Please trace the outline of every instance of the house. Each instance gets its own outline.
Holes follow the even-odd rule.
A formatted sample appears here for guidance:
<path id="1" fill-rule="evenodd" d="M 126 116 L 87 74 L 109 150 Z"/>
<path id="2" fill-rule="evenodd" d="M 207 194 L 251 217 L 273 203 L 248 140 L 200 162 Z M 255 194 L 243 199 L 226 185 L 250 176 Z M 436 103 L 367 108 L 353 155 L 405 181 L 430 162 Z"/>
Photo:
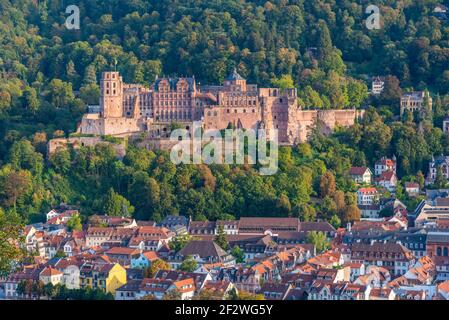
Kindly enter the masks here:
<path id="1" fill-rule="evenodd" d="M 123 285 L 116 289 L 115 294 L 115 300 L 134 300 L 138 299 L 138 296 L 140 291 L 140 287 L 143 280 L 144 279 L 139 279 L 135 280 L 128 280 L 126 284 Z"/>
<path id="2" fill-rule="evenodd" d="M 79 214 L 78 210 L 64 210 L 63 212 L 59 213 L 53 210 L 47 214 L 47 223 L 48 224 L 58 225 L 61 224 L 66 224 L 69 220 L 71 218 L 75 216 L 80 215 Z M 52 218 L 48 219 L 50 216 Z"/>
<path id="3" fill-rule="evenodd" d="M 86 246 L 88 247 L 99 246 L 103 244 L 105 242 L 109 241 L 111 237 L 113 232 L 113 228 L 107 227 L 89 227 L 87 231 L 86 238 Z"/>
<path id="4" fill-rule="evenodd" d="M 449 300 L 449 280 L 442 282 L 437 286 L 437 292 L 439 296 L 445 300 Z"/>
<path id="5" fill-rule="evenodd" d="M 420 187 L 418 183 L 414 182 L 406 182 L 405 185 L 405 190 L 407 194 L 411 197 L 415 197 L 419 195 L 420 191 Z"/>
<path id="6" fill-rule="evenodd" d="M 379 214 L 381 210 L 381 206 L 378 204 L 372 204 L 370 205 L 358 205 L 359 210 L 360 208 L 361 213 L 361 217 L 364 218 L 375 219 L 379 218 Z"/>
<path id="7" fill-rule="evenodd" d="M 395 300 L 396 295 L 394 291 L 390 288 L 372 288 L 369 296 L 369 300 Z"/>
<path id="8" fill-rule="evenodd" d="M 108 256 L 111 262 L 119 263 L 122 266 L 130 266 L 132 260 L 138 258 L 140 255 L 140 250 L 134 248 L 120 247 L 114 247 L 105 252 L 105 255 Z"/>
<path id="9" fill-rule="evenodd" d="M 17 289 L 20 282 L 24 281 L 28 281 L 32 283 L 37 283 L 39 280 L 40 274 L 43 268 L 41 267 L 31 267 L 29 268 L 23 268 L 21 271 L 10 274 L 3 282 L 4 290 L 6 299 L 15 299 L 20 298 Z"/>
<path id="10" fill-rule="evenodd" d="M 74 255 L 75 253 L 79 253 L 80 251 L 80 247 L 75 239 L 71 238 L 65 238 L 63 242 L 63 251 L 66 256 L 70 257 Z"/>
<path id="11" fill-rule="evenodd" d="M 151 296 L 158 300 L 162 300 L 164 296 L 173 285 L 173 280 L 164 279 L 150 278 L 146 278 L 141 281 L 138 292 L 135 295 L 137 299 L 141 299 L 147 296 Z"/>
<path id="12" fill-rule="evenodd" d="M 393 155 L 392 159 L 390 159 L 384 156 L 379 160 L 375 162 L 375 175 L 378 176 L 382 174 L 384 172 L 391 171 L 396 173 L 397 165 L 397 161 L 395 156 Z"/>
<path id="13" fill-rule="evenodd" d="M 381 94 L 384 89 L 385 81 L 384 77 L 381 77 L 377 76 L 372 78 L 372 88 L 371 92 L 373 95 L 377 95 Z"/>
<path id="14" fill-rule="evenodd" d="M 50 283 L 54 285 L 58 284 L 62 282 L 63 273 L 60 271 L 54 268 L 50 267 L 45 267 L 41 272 L 39 275 L 39 280 L 46 284 Z"/>
<path id="15" fill-rule="evenodd" d="M 175 233 L 171 232 L 168 228 L 163 227 L 143 226 L 138 228 L 137 237 L 140 237 L 144 239 L 152 239 L 156 238 L 161 240 L 165 243 L 167 243 L 173 238 L 174 234 Z"/>
<path id="16" fill-rule="evenodd" d="M 58 269 L 62 274 L 62 279 L 61 283 L 69 289 L 79 289 L 80 285 L 79 280 L 80 282 L 80 267 L 82 263 L 78 259 L 66 258 L 64 259 L 60 259 L 54 264 L 54 268 Z"/>
<path id="17" fill-rule="evenodd" d="M 52 219 L 60 215 L 60 213 L 53 209 L 49 211 L 46 215 L 46 220 L 47 222 Z"/>
<path id="18" fill-rule="evenodd" d="M 386 268 L 373 265 L 368 265 L 366 268 L 365 274 L 360 276 L 354 280 L 355 285 L 356 284 L 368 286 L 372 288 L 382 288 L 386 286 L 391 280 L 391 276 L 390 272 Z"/>
<path id="19" fill-rule="evenodd" d="M 156 251 L 147 251 L 145 252 L 141 252 L 139 256 L 137 257 L 132 258 L 131 263 L 131 268 L 145 269 L 149 267 L 154 260 L 160 259 Z"/>
<path id="20" fill-rule="evenodd" d="M 346 267 L 343 265 L 342 267 L 337 269 L 335 268 L 319 268 L 316 273 L 316 279 L 319 280 L 328 281 L 332 283 L 335 283 L 345 281 L 350 281 L 350 274 L 351 270 L 350 267 Z"/>
<path id="21" fill-rule="evenodd" d="M 315 280 L 310 289 L 308 297 L 309 300 L 366 300 L 369 296 L 371 288 L 368 286 L 360 285 L 356 284 L 352 284 L 348 282 L 332 283 L 326 281 L 320 280 Z"/>
<path id="22" fill-rule="evenodd" d="M 115 290 L 125 284 L 127 280 L 126 269 L 117 263 L 105 263 L 85 262 L 80 268 L 80 288 L 88 288 L 86 287 L 94 288 L 98 288 L 110 293 L 115 294 Z"/>
<path id="23" fill-rule="evenodd" d="M 379 196 L 379 194 L 376 188 L 370 187 L 362 188 L 358 189 L 357 194 L 357 201 L 358 205 L 371 205 L 375 204 L 378 200 Z"/>
<path id="24" fill-rule="evenodd" d="M 436 277 L 437 281 L 445 281 L 449 280 L 449 257 L 441 256 L 436 256 L 431 259 L 434 261 L 435 265 L 436 273 Z"/>
<path id="25" fill-rule="evenodd" d="M 372 173 L 370 169 L 367 167 L 351 167 L 349 173 L 350 177 L 357 183 L 362 184 L 371 184 L 372 177 Z"/>
<path id="26" fill-rule="evenodd" d="M 216 228 L 215 233 L 218 234 L 218 228 L 221 227 L 222 227 L 225 234 L 230 235 L 235 235 L 239 233 L 239 221 L 237 220 L 218 220 L 216 223 Z"/>
<path id="27" fill-rule="evenodd" d="M 206 292 L 208 296 L 209 296 L 211 300 L 226 300 L 232 290 L 234 289 L 236 290 L 234 285 L 231 281 L 225 280 L 220 280 L 218 281 L 207 281 L 204 285 L 201 291 Z"/>
<path id="28" fill-rule="evenodd" d="M 374 242 L 370 244 L 360 243 L 353 243 L 351 246 L 351 261 L 362 263 L 369 265 L 381 266 L 390 271 L 391 274 L 399 276 L 404 274 L 415 264 L 415 258 L 410 250 L 401 245 L 402 244 L 387 242 Z"/>
<path id="29" fill-rule="evenodd" d="M 397 177 L 394 171 L 385 171 L 380 174 L 380 176 L 376 177 L 375 180 L 376 185 L 383 187 L 389 191 L 390 192 L 395 192 L 397 183 Z"/>
<path id="30" fill-rule="evenodd" d="M 442 156 L 433 157 L 429 163 L 429 169 L 428 174 L 426 180 L 426 184 L 431 184 L 435 182 L 437 175 L 438 170 L 440 170 L 442 175 L 445 179 L 449 179 L 449 156 L 445 156 L 441 155 Z"/>
<path id="31" fill-rule="evenodd" d="M 181 229 L 184 230 L 182 231 L 187 233 L 188 232 L 189 224 L 189 218 L 183 216 L 167 215 L 158 225 L 158 226 L 168 228 L 166 229 L 175 230 Z"/>
<path id="32" fill-rule="evenodd" d="M 449 118 L 447 115 L 443 120 L 443 131 L 445 134 L 449 134 Z"/>
<path id="33" fill-rule="evenodd" d="M 344 264 L 344 255 L 339 252 L 328 251 L 321 254 L 311 258 L 306 263 L 317 269 L 318 267 L 327 268 L 331 268 L 338 267 Z"/>
<path id="34" fill-rule="evenodd" d="M 423 229 L 413 230 L 415 229 L 409 229 L 409 230 L 396 233 L 394 237 L 395 241 L 403 245 L 411 251 L 416 258 L 420 258 L 427 255 L 426 244 L 427 246 L 427 231 Z"/>
<path id="35" fill-rule="evenodd" d="M 219 262 L 223 263 L 225 267 L 231 266 L 235 264 L 235 258 L 229 254 L 217 245 L 214 241 L 192 240 L 183 248 L 176 254 L 176 258 L 182 261 L 188 256 L 192 256 L 199 264 L 210 263 L 215 263 Z"/>
<path id="36" fill-rule="evenodd" d="M 350 262 L 343 264 L 343 267 L 349 267 L 350 273 L 350 277 L 349 281 L 353 282 L 360 276 L 365 275 L 365 266 L 363 263 L 359 263 Z"/>
<path id="37" fill-rule="evenodd" d="M 170 280 L 172 281 L 185 279 L 190 278 L 194 279 L 195 283 L 195 287 L 197 291 L 202 290 L 206 282 L 212 280 L 212 276 L 208 273 L 185 272 L 178 270 L 158 270 L 154 277 L 155 279 Z"/>
<path id="38" fill-rule="evenodd" d="M 431 97 L 428 91 L 414 91 L 416 92 L 405 93 L 401 96 L 400 107 L 400 116 L 402 117 L 405 113 L 409 111 L 413 113 L 416 112 L 421 112 L 426 105 L 426 102 L 429 110 L 432 110 L 432 106 L 433 102 Z"/>
<path id="39" fill-rule="evenodd" d="M 426 296 L 426 291 L 422 290 L 404 290 L 406 291 L 402 291 L 398 292 L 397 296 L 397 300 L 426 300 L 427 294 Z"/>
<path id="40" fill-rule="evenodd" d="M 268 282 L 263 284 L 259 291 L 260 294 L 263 294 L 265 299 L 268 300 L 286 300 L 288 296 L 288 295 L 292 289 L 293 288 L 291 284 L 279 283 L 272 283 Z"/>
<path id="41" fill-rule="evenodd" d="M 236 246 L 243 250 L 245 262 L 257 258 L 261 258 L 269 254 L 277 245 L 276 241 L 272 236 L 268 235 L 248 234 L 250 235 L 230 235 L 226 237 L 227 241 L 232 249 Z"/>
<path id="42" fill-rule="evenodd" d="M 175 290 L 180 293 L 181 297 L 181 300 L 191 300 L 195 293 L 196 289 L 195 282 L 193 278 L 185 278 L 185 279 L 174 281 L 170 287 L 169 286 L 168 291 L 173 290 Z"/>
<path id="43" fill-rule="evenodd" d="M 194 235 L 215 235 L 216 225 L 217 224 L 213 221 L 191 221 L 189 225 L 189 234 Z"/>
<path id="44" fill-rule="evenodd" d="M 307 300 L 307 291 L 304 289 L 300 287 L 295 287 L 297 288 L 292 288 L 289 292 L 285 300 L 293 301 L 306 300 Z"/>

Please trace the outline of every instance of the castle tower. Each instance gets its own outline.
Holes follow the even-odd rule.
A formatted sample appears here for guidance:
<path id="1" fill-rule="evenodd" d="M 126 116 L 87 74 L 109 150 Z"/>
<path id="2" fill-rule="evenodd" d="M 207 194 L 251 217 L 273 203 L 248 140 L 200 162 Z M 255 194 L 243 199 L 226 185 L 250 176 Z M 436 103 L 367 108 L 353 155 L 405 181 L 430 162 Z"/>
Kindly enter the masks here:
<path id="1" fill-rule="evenodd" d="M 123 83 L 122 78 L 119 74 L 119 72 L 103 72 L 100 84 L 101 95 L 100 96 L 100 110 L 102 117 L 107 118 L 118 118 L 123 116 Z"/>
<path id="2" fill-rule="evenodd" d="M 246 79 L 245 79 L 239 74 L 238 73 L 236 69 L 234 68 L 233 72 L 225 79 L 224 83 L 224 87 L 225 87 L 227 91 L 236 91 L 238 90 L 242 92 L 246 92 L 247 91 L 246 84 Z"/>

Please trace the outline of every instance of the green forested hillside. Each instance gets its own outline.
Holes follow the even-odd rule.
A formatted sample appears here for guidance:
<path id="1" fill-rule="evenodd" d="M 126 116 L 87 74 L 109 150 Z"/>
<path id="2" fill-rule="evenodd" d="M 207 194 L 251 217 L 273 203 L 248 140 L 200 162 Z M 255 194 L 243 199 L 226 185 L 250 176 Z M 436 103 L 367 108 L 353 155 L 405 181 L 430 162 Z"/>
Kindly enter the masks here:
<path id="1" fill-rule="evenodd" d="M 439 1 L 374 1 L 382 10 L 382 27 L 379 31 L 365 28 L 365 8 L 372 1 L 326 0 L 82 0 L 77 2 L 81 10 L 81 30 L 67 30 L 64 25 L 68 1 L 0 0 L 0 204 L 4 211 L 17 211 L 27 220 L 39 219 L 43 211 L 62 201 L 80 205 L 85 213 L 108 210 L 113 214 L 132 213 L 138 218 L 159 219 L 170 212 L 191 215 L 197 219 L 250 215 L 298 216 L 307 220 L 323 218 L 335 224 L 357 218 L 353 195 L 354 187 L 347 176 L 350 165 L 371 165 L 379 156 L 395 154 L 398 158 L 400 177 L 404 180 L 421 180 L 429 159 L 434 155 L 449 152 L 449 141 L 439 128 L 449 106 L 449 23 L 434 16 L 432 10 Z M 130 148 L 124 162 L 116 161 L 109 150 L 86 148 L 78 152 L 63 152 L 45 162 L 45 144 L 48 139 L 73 132 L 87 104 L 97 103 L 99 94 L 98 81 L 100 72 L 114 68 L 115 61 L 126 82 L 149 84 L 157 75 L 194 75 L 199 83 L 219 83 L 234 67 L 251 82 L 263 85 L 293 82 L 298 89 L 303 107 L 326 108 L 371 107 L 363 122 L 327 138 L 315 133 L 310 143 L 281 150 L 280 173 L 272 177 L 260 177 L 251 167 L 175 167 L 168 160 L 168 156 Z M 429 89 L 435 99 L 433 114 L 396 121 L 401 90 Z M 379 99 L 367 99 L 367 86 L 372 75 L 389 75 L 385 92 Z"/>

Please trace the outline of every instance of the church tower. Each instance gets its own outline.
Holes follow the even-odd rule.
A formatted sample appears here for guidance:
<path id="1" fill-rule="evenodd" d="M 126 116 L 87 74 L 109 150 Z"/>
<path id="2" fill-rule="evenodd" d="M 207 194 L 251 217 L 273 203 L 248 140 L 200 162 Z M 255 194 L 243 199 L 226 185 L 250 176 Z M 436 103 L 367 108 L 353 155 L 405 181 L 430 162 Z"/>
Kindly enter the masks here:
<path id="1" fill-rule="evenodd" d="M 122 78 L 119 74 L 119 72 L 103 72 L 100 84 L 101 95 L 100 98 L 100 108 L 102 117 L 107 118 L 114 118 L 123 117 L 123 83 Z"/>

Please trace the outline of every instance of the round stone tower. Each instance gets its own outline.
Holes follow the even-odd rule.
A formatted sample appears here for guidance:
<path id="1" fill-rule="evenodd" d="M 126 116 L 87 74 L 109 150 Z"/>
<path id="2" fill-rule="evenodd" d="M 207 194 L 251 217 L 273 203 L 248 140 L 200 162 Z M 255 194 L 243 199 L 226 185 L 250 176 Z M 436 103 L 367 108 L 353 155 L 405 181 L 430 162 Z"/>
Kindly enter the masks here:
<path id="1" fill-rule="evenodd" d="M 100 108 L 102 117 L 107 118 L 116 118 L 123 117 L 123 82 L 121 77 L 118 72 L 103 72 L 100 84 L 101 95 L 100 98 Z"/>

